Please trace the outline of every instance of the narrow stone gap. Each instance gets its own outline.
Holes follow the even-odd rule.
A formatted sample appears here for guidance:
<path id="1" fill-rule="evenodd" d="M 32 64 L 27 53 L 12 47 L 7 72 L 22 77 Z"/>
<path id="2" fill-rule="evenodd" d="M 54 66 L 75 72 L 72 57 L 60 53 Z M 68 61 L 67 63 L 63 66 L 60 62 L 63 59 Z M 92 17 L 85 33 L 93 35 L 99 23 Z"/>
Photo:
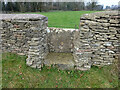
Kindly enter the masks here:
<path id="1" fill-rule="evenodd" d="M 74 36 L 75 29 L 68 29 L 60 28 L 62 29 L 58 28 L 49 28 L 48 41 L 48 50 L 49 50 L 48 54 L 45 59 L 44 62 L 44 63 L 46 66 L 50 66 L 52 65 L 58 67 L 60 69 L 64 70 L 68 69 L 66 70 L 74 69 L 75 61 L 74 63 L 73 51 L 74 47 L 73 42 L 73 34 Z"/>

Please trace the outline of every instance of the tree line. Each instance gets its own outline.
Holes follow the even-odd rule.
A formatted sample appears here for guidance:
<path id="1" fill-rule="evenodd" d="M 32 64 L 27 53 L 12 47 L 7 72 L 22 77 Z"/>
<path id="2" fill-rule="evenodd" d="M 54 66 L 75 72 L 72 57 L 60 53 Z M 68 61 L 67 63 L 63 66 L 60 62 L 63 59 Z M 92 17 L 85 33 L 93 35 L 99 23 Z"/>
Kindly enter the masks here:
<path id="1" fill-rule="evenodd" d="M 98 5 L 97 2 L 89 2 L 86 4 L 83 2 L 6 2 L 8 3 L 2 2 L 2 11 L 9 12 L 44 12 L 42 11 L 47 12 L 53 10 L 57 10 L 70 11 L 68 10 L 73 11 L 88 10 L 103 10 L 103 6 L 102 5 Z"/>

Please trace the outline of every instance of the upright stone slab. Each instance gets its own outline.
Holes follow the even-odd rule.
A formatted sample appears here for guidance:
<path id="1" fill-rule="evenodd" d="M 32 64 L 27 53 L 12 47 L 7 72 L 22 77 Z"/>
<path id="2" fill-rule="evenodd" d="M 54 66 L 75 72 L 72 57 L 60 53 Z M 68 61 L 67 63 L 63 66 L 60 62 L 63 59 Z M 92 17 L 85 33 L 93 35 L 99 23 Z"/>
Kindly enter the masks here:
<path id="1" fill-rule="evenodd" d="M 73 43 L 73 38 L 74 32 L 78 31 L 78 29 L 63 28 L 61 28 L 49 27 L 48 30 L 48 41 L 49 51 L 52 52 L 59 52 L 57 53 L 62 52 L 66 52 L 70 53 L 73 52 L 73 46 L 74 48 Z"/>
<path id="2" fill-rule="evenodd" d="M 39 14 L 0 14 L 0 20 L 3 22 L 2 25 L 1 33 L 2 37 L 2 48 L 3 52 L 11 52 L 16 53 L 22 55 L 26 55 L 29 57 L 26 60 L 26 64 L 34 68 L 38 68 L 40 69 L 43 63 L 43 61 L 45 57 L 48 52 L 47 39 L 47 25 L 48 21 L 47 17 L 44 16 Z"/>

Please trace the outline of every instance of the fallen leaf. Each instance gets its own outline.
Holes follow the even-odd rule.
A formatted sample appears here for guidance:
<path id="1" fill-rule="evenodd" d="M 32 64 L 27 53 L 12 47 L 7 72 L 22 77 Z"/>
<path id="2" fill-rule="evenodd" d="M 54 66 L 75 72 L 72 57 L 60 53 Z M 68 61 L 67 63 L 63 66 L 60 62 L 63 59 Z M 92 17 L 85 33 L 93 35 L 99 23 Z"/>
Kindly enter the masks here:
<path id="1" fill-rule="evenodd" d="M 112 83 L 112 80 L 109 80 L 110 83 Z"/>
<path id="2" fill-rule="evenodd" d="M 80 74 L 80 78 L 85 74 L 83 73 L 84 74 Z"/>
<path id="3" fill-rule="evenodd" d="M 47 69 L 51 69 L 50 65 Z"/>
<path id="4" fill-rule="evenodd" d="M 18 67 L 21 68 L 21 66 Z"/>
<path id="5" fill-rule="evenodd" d="M 70 72 L 67 73 L 70 74 Z"/>
<path id="6" fill-rule="evenodd" d="M 56 84 L 56 89 L 58 87 Z"/>
<path id="7" fill-rule="evenodd" d="M 22 72 L 20 72 L 19 75 L 22 75 Z"/>

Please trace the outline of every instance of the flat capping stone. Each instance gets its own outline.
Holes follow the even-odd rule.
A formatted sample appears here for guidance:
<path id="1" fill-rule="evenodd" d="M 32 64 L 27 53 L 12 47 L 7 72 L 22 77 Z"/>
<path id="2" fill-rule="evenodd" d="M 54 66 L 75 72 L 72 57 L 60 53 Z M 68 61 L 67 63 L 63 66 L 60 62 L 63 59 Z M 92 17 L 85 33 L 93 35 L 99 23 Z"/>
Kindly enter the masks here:
<path id="1" fill-rule="evenodd" d="M 84 18 L 88 19 L 87 18 L 91 19 L 95 18 L 94 19 L 98 17 L 106 17 L 117 16 L 115 17 L 119 16 L 119 11 L 99 11 L 101 12 L 97 12 L 84 14 L 81 16 L 81 19 L 86 19 Z"/>
<path id="2" fill-rule="evenodd" d="M 0 14 L 0 20 L 23 20 L 36 21 L 43 20 L 47 20 L 49 19 L 45 16 L 40 14 Z"/>

